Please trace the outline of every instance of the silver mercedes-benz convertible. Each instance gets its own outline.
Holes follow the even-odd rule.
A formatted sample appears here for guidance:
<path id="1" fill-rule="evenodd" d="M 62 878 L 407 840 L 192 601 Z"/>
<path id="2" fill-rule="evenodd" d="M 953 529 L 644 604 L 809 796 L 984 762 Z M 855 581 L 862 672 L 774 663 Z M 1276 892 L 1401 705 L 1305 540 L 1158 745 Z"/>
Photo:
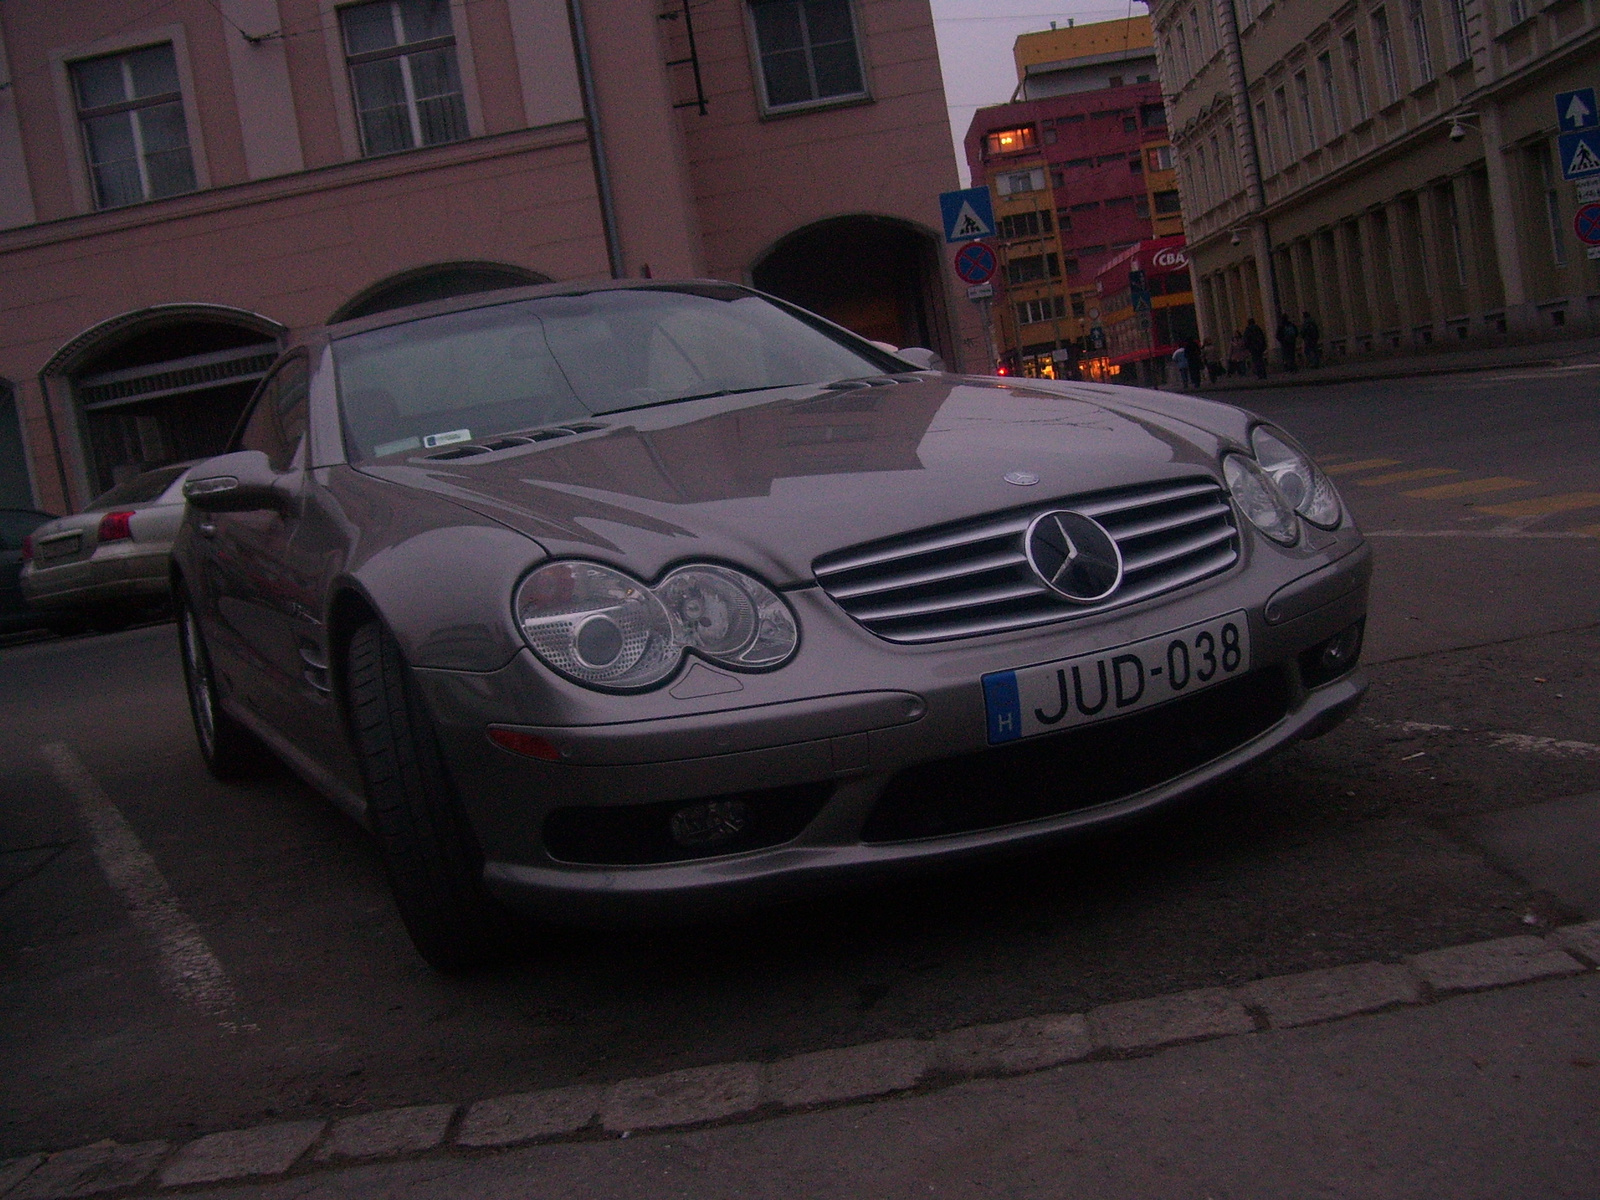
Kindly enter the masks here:
<path id="1" fill-rule="evenodd" d="M 401 913 L 422 956 L 441 970 L 467 969 L 496 955 L 513 911 L 572 918 L 794 890 L 1014 847 L 1140 812 L 1208 785 L 1294 740 L 1324 733 L 1356 706 L 1371 554 L 1331 483 L 1287 433 L 1237 408 L 1180 395 L 1096 384 L 944 375 L 927 350 L 888 351 L 804 311 L 741 287 L 703 281 L 552 285 L 429 303 L 314 331 L 289 349 L 261 385 L 230 452 L 191 470 L 172 572 L 185 670 L 201 751 L 213 773 L 228 779 L 273 753 L 375 832 Z"/>

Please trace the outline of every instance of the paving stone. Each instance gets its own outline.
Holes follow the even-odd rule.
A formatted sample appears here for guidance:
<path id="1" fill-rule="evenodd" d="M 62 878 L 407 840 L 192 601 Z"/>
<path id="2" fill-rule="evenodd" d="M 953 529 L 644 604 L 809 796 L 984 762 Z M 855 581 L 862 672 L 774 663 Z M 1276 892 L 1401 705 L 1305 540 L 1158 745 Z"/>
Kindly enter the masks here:
<path id="1" fill-rule="evenodd" d="M 1262 980 L 1233 990 L 1235 995 L 1243 1004 L 1264 1010 L 1274 1027 L 1288 1028 L 1386 1008 L 1396 1004 L 1420 1003 L 1421 993 L 1417 980 L 1407 968 L 1398 964 L 1361 963 Z"/>
<path id="2" fill-rule="evenodd" d="M 369 1157 L 401 1154 L 430 1149 L 442 1143 L 455 1108 L 452 1104 L 400 1108 L 345 1118 L 335 1124 L 327 1141 L 316 1153 L 317 1159 Z"/>
<path id="3" fill-rule="evenodd" d="M 458 1145 L 481 1147 L 510 1145 L 574 1132 L 588 1125 L 598 1111 L 602 1089 L 590 1086 L 575 1086 L 559 1089 L 491 1098 L 473 1104 L 464 1118 L 455 1140 Z"/>
<path id="4" fill-rule="evenodd" d="M 771 1065 L 768 1069 L 767 1099 L 789 1107 L 818 1104 L 875 1096 L 914 1087 L 928 1070 L 930 1046 L 924 1042 L 904 1039 L 875 1042 L 853 1047 L 803 1054 Z"/>
<path id="5" fill-rule="evenodd" d="M 614 1086 L 604 1100 L 602 1120 L 607 1130 L 622 1131 L 690 1124 L 734 1115 L 757 1108 L 761 1101 L 761 1067 L 752 1063 L 736 1063 L 686 1070 L 648 1078 L 626 1080 Z"/>
<path id="6" fill-rule="evenodd" d="M 138 1184 L 149 1176 L 168 1149 L 168 1143 L 159 1141 L 122 1145 L 109 1139 L 94 1144 L 48 1155 L 7 1195 L 7 1200 L 59 1200 L 63 1198 L 89 1196 Z"/>
<path id="7" fill-rule="evenodd" d="M 1092 1010 L 1088 1015 L 1091 1038 L 1096 1047 L 1122 1051 L 1150 1049 L 1179 1042 L 1251 1032 L 1255 1029 L 1254 1021 L 1227 989 L 1214 988 L 1155 998 L 1108 1005 Z"/>
<path id="8" fill-rule="evenodd" d="M 1593 965 L 1600 966 L 1600 920 L 1571 926 L 1555 930 L 1546 940 L 1581 956 Z"/>
<path id="9" fill-rule="evenodd" d="M 9 1189 L 14 1187 L 45 1160 L 45 1155 L 37 1153 L 0 1161 L 0 1196 L 4 1195 Z"/>
<path id="10" fill-rule="evenodd" d="M 289 1169 L 314 1143 L 326 1125 L 323 1121 L 288 1122 L 208 1135 L 186 1145 L 160 1175 L 163 1186 L 221 1181 L 259 1175 L 279 1174 Z"/>
<path id="11" fill-rule="evenodd" d="M 1581 972 L 1585 968 L 1568 954 L 1549 945 L 1539 937 L 1524 935 L 1444 949 L 1416 955 L 1409 960 L 1414 971 L 1435 990 L 1441 992 L 1465 991 L 1506 985 Z"/>
<path id="12" fill-rule="evenodd" d="M 956 1030 L 935 1039 L 932 1052 L 934 1066 L 941 1071 L 963 1076 L 1034 1071 L 1086 1058 L 1092 1050 L 1087 1021 L 1083 1014 L 1052 1014 Z"/>

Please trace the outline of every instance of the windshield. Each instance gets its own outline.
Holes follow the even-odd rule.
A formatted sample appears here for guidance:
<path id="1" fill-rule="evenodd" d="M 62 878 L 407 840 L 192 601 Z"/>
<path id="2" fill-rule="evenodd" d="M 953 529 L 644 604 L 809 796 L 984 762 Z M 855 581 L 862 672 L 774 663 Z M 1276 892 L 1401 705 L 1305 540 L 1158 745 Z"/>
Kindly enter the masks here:
<path id="1" fill-rule="evenodd" d="M 445 314 L 342 338 L 334 346 L 340 396 L 352 458 L 363 460 L 696 397 L 820 383 L 906 369 L 902 363 L 863 344 L 854 347 L 765 299 L 736 288 L 614 290 L 534 299 Z"/>

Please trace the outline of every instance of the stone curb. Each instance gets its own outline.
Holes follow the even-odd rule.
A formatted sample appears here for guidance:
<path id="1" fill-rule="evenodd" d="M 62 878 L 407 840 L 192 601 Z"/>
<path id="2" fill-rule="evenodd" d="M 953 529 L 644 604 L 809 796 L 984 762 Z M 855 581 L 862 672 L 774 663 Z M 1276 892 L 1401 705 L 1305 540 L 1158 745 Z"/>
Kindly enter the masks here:
<path id="1" fill-rule="evenodd" d="M 979 1077 L 1029 1073 L 1088 1059 L 1148 1054 L 1170 1046 L 1267 1030 L 1295 1028 L 1395 1007 L 1426 1004 L 1446 996 L 1580 974 L 1600 967 L 1600 920 L 1554 930 L 1547 937 L 1517 936 L 1422 953 L 1397 964 L 1369 962 L 1102 1006 L 1083 1014 L 1052 1014 L 955 1030 L 926 1039 L 898 1039 L 806 1054 L 769 1064 L 731 1062 L 598 1086 L 575 1086 L 480 1100 L 467 1106 L 414 1106 L 325 1121 L 282 1122 L 207 1135 L 173 1149 L 164 1141 L 122 1145 L 111 1141 L 0 1162 L 0 1196 L 5 1200 L 51 1200 L 176 1187 L 283 1175 L 306 1167 L 426 1154 L 447 1146 L 472 1151 L 564 1139 L 699 1125 L 853 1102 Z M 459 1110 L 462 1118 L 453 1138 L 448 1133 Z"/>

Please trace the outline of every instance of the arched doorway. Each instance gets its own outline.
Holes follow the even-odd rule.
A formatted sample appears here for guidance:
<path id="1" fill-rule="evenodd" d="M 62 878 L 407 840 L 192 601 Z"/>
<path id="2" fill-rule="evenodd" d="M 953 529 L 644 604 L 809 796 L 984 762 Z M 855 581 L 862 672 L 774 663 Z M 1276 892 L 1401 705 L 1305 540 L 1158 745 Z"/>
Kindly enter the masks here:
<path id="1" fill-rule="evenodd" d="M 805 307 L 866 337 L 900 346 L 923 346 L 934 350 L 948 361 L 956 361 L 949 342 L 938 254 L 939 244 L 933 234 L 901 219 L 857 214 L 821 221 L 786 235 L 755 263 L 750 275 L 754 287 Z"/>
<path id="2" fill-rule="evenodd" d="M 521 267 L 493 262 L 452 262 L 421 267 L 389 277 L 365 289 L 339 307 L 329 318 L 330 324 L 410 305 L 475 293 L 552 282 L 547 276 Z"/>
<path id="3" fill-rule="evenodd" d="M 161 305 L 118 317 L 89 329 L 60 350 L 40 375 L 48 396 L 70 412 L 76 428 L 86 499 L 149 467 L 217 454 L 223 450 L 255 386 L 276 358 L 287 330 L 269 318 L 243 310 L 204 304 Z"/>

